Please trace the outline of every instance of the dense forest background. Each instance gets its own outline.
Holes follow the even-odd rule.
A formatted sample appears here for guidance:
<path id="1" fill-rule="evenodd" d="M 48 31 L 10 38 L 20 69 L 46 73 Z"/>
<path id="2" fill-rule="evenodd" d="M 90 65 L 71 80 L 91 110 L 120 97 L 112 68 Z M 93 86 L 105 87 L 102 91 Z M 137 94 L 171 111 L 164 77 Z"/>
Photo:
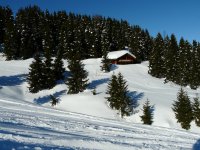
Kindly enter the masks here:
<path id="1" fill-rule="evenodd" d="M 14 18 L 12 10 L 8 7 L 0 7 L 0 43 L 6 56 L 8 60 L 13 59 L 24 59 L 31 58 L 37 52 L 44 53 L 45 47 L 50 47 L 52 54 L 56 54 L 56 53 L 61 46 L 65 47 L 63 52 L 66 58 L 69 51 L 76 51 L 80 52 L 82 59 L 91 58 L 98 58 L 102 56 L 102 50 L 105 46 L 108 51 L 112 51 L 122 49 L 126 46 L 131 47 L 131 52 L 135 54 L 140 61 L 148 60 L 150 50 L 152 49 L 152 38 L 149 34 L 147 30 L 142 29 L 138 26 L 131 26 L 127 21 L 121 20 L 120 21 L 115 19 L 98 16 L 78 15 L 73 13 L 67 13 L 64 11 L 60 11 L 51 13 L 47 10 L 43 11 L 37 6 L 31 6 L 19 9 Z"/>
<path id="2" fill-rule="evenodd" d="M 147 29 L 143 29 L 137 25 L 130 25 L 126 20 L 118 20 L 108 17 L 83 15 L 71 13 L 67 13 L 66 11 L 50 12 L 48 10 L 44 11 L 37 6 L 31 6 L 19 9 L 15 15 L 9 7 L 4 7 L 0 6 L 0 49 L 6 56 L 7 60 L 18 59 L 26 59 L 31 58 L 38 52 L 42 57 L 48 49 L 51 56 L 55 56 L 59 50 L 63 59 L 70 59 L 74 53 L 81 59 L 94 58 L 98 58 L 107 52 L 123 49 L 126 47 L 137 57 L 138 62 L 149 60 L 149 74 L 158 78 L 165 78 L 165 82 L 172 81 L 183 86 L 189 85 L 191 88 L 195 89 L 200 86 L 200 44 L 195 40 L 191 43 L 183 38 L 177 41 L 175 34 L 162 36 L 159 32 L 156 37 L 152 37 L 149 33 Z"/>

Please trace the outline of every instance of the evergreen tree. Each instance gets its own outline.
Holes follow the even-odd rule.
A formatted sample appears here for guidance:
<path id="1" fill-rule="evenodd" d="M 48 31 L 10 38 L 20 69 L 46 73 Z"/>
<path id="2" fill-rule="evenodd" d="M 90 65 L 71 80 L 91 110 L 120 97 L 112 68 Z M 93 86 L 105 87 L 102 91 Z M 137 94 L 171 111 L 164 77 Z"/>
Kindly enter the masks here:
<path id="1" fill-rule="evenodd" d="M 53 67 L 53 72 L 56 80 L 60 80 L 64 79 L 64 74 L 65 70 L 62 58 L 63 56 L 62 52 L 60 51 L 62 50 L 58 50 L 57 55 L 54 62 Z"/>
<path id="2" fill-rule="evenodd" d="M 182 128 L 186 129 L 186 130 L 190 129 L 190 124 L 193 119 L 193 115 L 191 103 L 189 98 L 186 92 L 181 88 L 177 96 L 177 101 L 174 102 L 172 109 L 174 111 L 176 119 L 177 119 L 177 122 L 181 124 Z"/>
<path id="3" fill-rule="evenodd" d="M 118 86 L 117 76 L 113 74 L 110 81 L 109 81 L 107 89 L 106 94 L 109 94 L 109 97 L 106 97 L 106 98 L 108 102 L 110 107 L 113 109 L 119 110 L 118 101 L 117 92 L 118 88 L 119 84 Z"/>
<path id="4" fill-rule="evenodd" d="M 165 71 L 164 73 L 165 68 L 164 61 L 164 51 L 163 53 L 164 45 L 164 41 L 160 33 L 158 33 L 156 38 L 154 42 L 154 47 L 151 53 L 150 59 L 149 62 L 149 73 L 153 76 L 158 77 L 156 78 L 161 78 L 165 76 Z"/>
<path id="5" fill-rule="evenodd" d="M 153 122 L 153 116 L 152 107 L 154 106 L 151 106 L 149 100 L 147 100 L 143 106 L 143 114 L 144 115 L 140 116 L 143 123 L 146 124 L 151 125 Z"/>
<path id="6" fill-rule="evenodd" d="M 122 74 L 120 73 L 119 72 L 118 76 L 113 75 L 109 83 L 108 84 L 107 94 L 109 94 L 109 97 L 106 97 L 107 101 L 108 101 L 111 108 L 114 109 L 118 110 L 121 117 L 122 119 L 125 116 L 130 116 L 133 112 L 133 102 L 129 95 L 128 94 L 128 86 L 123 78 Z"/>
<path id="7" fill-rule="evenodd" d="M 185 60 L 184 60 L 186 63 L 185 68 L 186 66 L 186 70 L 184 75 L 185 79 L 185 85 L 190 85 L 191 82 L 194 76 L 192 73 L 193 64 L 192 63 L 192 58 L 194 57 L 193 55 L 193 51 L 192 46 L 189 42 L 189 41 L 186 40 L 185 42 L 185 46 L 187 54 L 186 56 L 185 54 Z M 177 73 L 181 74 L 178 72 L 177 72 Z"/>
<path id="8" fill-rule="evenodd" d="M 165 63 L 166 71 L 166 77 L 165 81 L 172 81 L 174 82 L 178 80 L 177 78 L 179 78 L 177 71 L 177 67 L 178 68 L 176 63 L 179 58 L 178 52 L 179 50 L 176 38 L 174 34 L 172 34 L 170 39 L 168 51 L 166 53 Z"/>
<path id="9" fill-rule="evenodd" d="M 83 92 L 86 88 L 88 80 L 87 78 L 88 74 L 86 70 L 84 70 L 84 66 L 80 59 L 80 57 L 78 53 L 73 53 L 73 57 L 71 54 L 71 58 L 72 59 L 68 60 L 68 68 L 70 71 L 70 76 L 67 80 L 66 84 L 67 84 L 69 89 L 68 92 L 70 94 L 76 94 L 80 92 Z"/>
<path id="10" fill-rule="evenodd" d="M 70 56 L 73 51 L 74 51 L 74 46 L 75 48 L 74 43 L 74 39 L 75 41 L 74 36 L 75 38 L 74 33 L 74 29 L 75 31 L 74 26 L 75 26 L 74 23 L 75 18 L 74 14 L 70 13 L 68 18 L 64 25 L 63 24 L 63 29 L 67 30 L 65 32 L 67 33 L 65 34 L 66 40 L 66 49 L 64 51 L 64 58 L 69 59 L 71 59 Z"/>
<path id="11" fill-rule="evenodd" d="M 146 61 L 150 59 L 150 55 L 152 50 L 154 46 L 153 47 L 154 42 L 153 44 L 153 39 L 150 35 L 147 29 L 143 32 L 145 32 L 144 43 L 145 41 L 144 50 L 144 61 Z"/>
<path id="12" fill-rule="evenodd" d="M 188 65 L 187 55 L 188 55 L 186 47 L 186 43 L 184 39 L 182 38 L 181 37 L 179 44 L 179 56 L 180 56 L 178 60 L 177 61 L 178 65 L 177 69 L 178 71 L 176 72 L 179 72 L 179 76 L 178 81 L 175 82 L 181 85 L 184 86 L 187 84 L 186 73 L 188 68 L 187 64 Z"/>
<path id="13" fill-rule="evenodd" d="M 66 51 L 66 41 L 65 32 L 63 29 L 60 33 L 58 48 L 57 54 L 53 65 L 53 71 L 55 75 L 55 79 L 58 80 L 64 79 L 64 77 L 63 73 L 65 72 L 64 65 L 62 60 L 63 56 L 63 52 Z"/>
<path id="14" fill-rule="evenodd" d="M 102 65 L 101 66 L 101 70 L 106 72 L 110 72 L 111 67 L 111 63 L 107 56 L 107 52 L 103 52 L 103 56 L 101 61 Z"/>
<path id="15" fill-rule="evenodd" d="M 192 106 L 193 112 L 194 122 L 195 120 L 196 125 L 200 127 L 200 102 L 198 97 L 196 97 L 195 99 L 194 97 L 194 102 Z"/>
<path id="16" fill-rule="evenodd" d="M 48 24 L 46 24 L 46 26 L 43 39 L 43 47 L 45 54 L 44 68 L 43 72 L 43 76 L 45 76 L 45 80 L 44 89 L 50 89 L 54 87 L 56 83 L 56 81 L 53 70 L 52 55 L 52 38 L 50 32 L 50 30 Z"/>
<path id="17" fill-rule="evenodd" d="M 44 80 L 43 76 L 43 72 L 42 74 L 44 67 L 44 66 L 41 59 L 39 54 L 38 53 L 34 56 L 34 60 L 30 66 L 29 71 L 30 69 L 30 71 L 27 78 L 29 85 L 29 89 L 31 93 L 36 93 L 41 90 L 43 89 Z"/>
<path id="18" fill-rule="evenodd" d="M 50 89 L 54 87 L 56 83 L 56 80 L 55 75 L 53 71 L 55 71 L 52 69 L 55 69 L 52 63 L 52 60 L 51 55 L 48 49 L 46 49 L 45 56 L 44 66 L 43 75 L 45 79 L 45 81 L 44 86 L 43 84 L 44 89 Z"/>
<path id="19" fill-rule="evenodd" d="M 128 94 L 128 87 L 127 83 L 124 79 L 121 73 L 119 73 L 117 78 L 118 84 L 118 91 L 117 89 L 118 95 L 117 93 L 118 97 L 119 105 L 119 109 L 122 119 L 125 116 L 130 116 L 132 114 L 133 110 L 133 104 L 132 100 Z"/>
<path id="20" fill-rule="evenodd" d="M 92 46 L 90 50 L 90 55 L 92 55 L 92 57 L 97 58 L 102 57 L 101 42 L 102 25 L 103 20 L 101 16 L 94 16 L 92 19 L 92 30 L 91 28 L 92 35 L 91 40 L 92 38 Z"/>
<path id="21" fill-rule="evenodd" d="M 88 84 L 88 80 L 87 78 L 88 74 L 86 70 L 84 69 L 84 65 L 81 60 L 83 55 L 83 46 L 81 42 L 82 40 L 82 35 L 81 30 L 82 30 L 80 26 L 78 26 L 75 24 L 76 25 L 75 27 L 74 38 L 73 45 L 71 45 L 71 49 L 68 54 L 69 58 L 68 63 L 68 67 L 70 71 L 71 75 L 68 79 L 67 84 L 69 88 L 68 94 L 75 94 L 81 92 L 83 92 Z"/>
<path id="22" fill-rule="evenodd" d="M 42 31 L 41 31 L 43 26 L 42 24 L 42 20 L 46 20 L 43 18 L 43 14 L 39 7 L 35 6 L 28 6 L 30 7 L 20 8 L 16 15 L 16 22 L 17 40 L 17 52 L 19 56 L 18 57 L 25 59 L 32 57 L 33 57 L 34 54 L 39 51 L 42 50 L 42 40 L 41 35 L 42 37 Z"/>
<path id="23" fill-rule="evenodd" d="M 168 76 L 166 75 L 167 73 L 166 69 L 167 70 L 167 65 L 166 64 L 167 60 L 167 56 L 169 51 L 170 39 L 168 35 L 164 37 L 164 41 L 163 52 L 163 57 L 164 67 L 165 69 L 163 69 L 163 73 L 165 76 L 164 77 Z"/>
<path id="24" fill-rule="evenodd" d="M 144 52 L 145 45 L 145 41 L 144 36 L 142 29 L 138 26 L 133 26 L 132 29 L 132 36 L 131 36 L 132 38 L 130 42 L 131 52 L 132 53 L 135 55 L 138 61 L 139 62 L 143 61 L 145 58 L 143 57 L 145 57 L 143 52 Z"/>
<path id="25" fill-rule="evenodd" d="M 1 6 L 0 7 L 0 48 L 4 42 L 4 40 L 5 34 L 4 36 L 5 32 L 5 19 L 6 21 L 5 16 L 5 8 Z"/>
<path id="26" fill-rule="evenodd" d="M 5 27 L 5 31 L 4 36 L 5 34 L 4 41 L 4 54 L 6 55 L 6 59 L 9 60 L 14 59 L 16 56 L 16 42 L 15 44 L 16 39 L 15 28 L 14 23 L 14 19 L 12 11 L 10 8 L 6 8 L 5 10 L 6 14 Z"/>
<path id="27" fill-rule="evenodd" d="M 200 62 L 200 58 L 199 60 L 200 56 L 200 44 L 198 41 L 197 45 L 197 49 L 196 47 L 195 53 L 195 55 L 196 53 L 195 58 L 193 58 L 195 61 L 196 65 L 196 69 L 194 68 L 193 67 L 193 72 L 195 72 L 194 76 L 195 80 L 196 83 L 193 85 L 197 85 L 197 83 L 199 88 L 200 84 L 200 75 L 199 77 L 200 71 L 200 64 L 199 66 Z"/>
<path id="28" fill-rule="evenodd" d="M 80 26 L 76 26 L 75 28 L 75 32 L 73 34 L 74 38 L 73 39 L 73 45 L 70 45 L 70 50 L 68 53 L 68 69 L 70 70 L 70 74 L 71 74 L 66 83 L 67 84 L 69 89 L 68 92 L 70 94 L 75 94 L 81 92 L 83 92 L 88 84 L 88 80 L 87 78 L 88 74 L 86 70 L 84 69 L 84 65 L 81 60 L 83 51 L 83 46 L 81 43 L 82 35 L 81 31 Z"/>
<path id="29" fill-rule="evenodd" d="M 103 55 L 102 62 L 101 70 L 107 72 L 109 72 L 111 67 L 110 61 L 108 59 L 107 54 L 109 51 L 110 47 L 110 43 L 108 37 L 108 33 L 107 24 L 105 24 L 102 32 L 101 39 L 102 49 L 101 47 Z"/>
<path id="30" fill-rule="evenodd" d="M 190 68 L 191 66 L 190 73 L 190 86 L 192 89 L 196 89 L 198 88 L 200 84 L 200 79 L 199 81 L 200 77 L 199 78 L 200 71 L 200 67 L 199 63 L 200 65 L 199 53 L 198 55 L 200 48 L 199 50 L 197 41 L 194 40 L 193 42 L 192 49 L 191 65 Z"/>

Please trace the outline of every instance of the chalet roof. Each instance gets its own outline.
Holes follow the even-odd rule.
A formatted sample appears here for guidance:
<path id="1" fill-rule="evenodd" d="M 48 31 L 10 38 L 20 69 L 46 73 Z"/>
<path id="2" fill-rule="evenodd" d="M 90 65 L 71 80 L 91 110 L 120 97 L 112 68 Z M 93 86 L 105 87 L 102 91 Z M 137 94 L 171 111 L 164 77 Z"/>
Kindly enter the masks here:
<path id="1" fill-rule="evenodd" d="M 107 55 L 108 59 L 117 59 L 126 54 L 128 54 L 135 58 L 137 58 L 127 50 L 119 50 L 117 51 L 109 52 Z"/>

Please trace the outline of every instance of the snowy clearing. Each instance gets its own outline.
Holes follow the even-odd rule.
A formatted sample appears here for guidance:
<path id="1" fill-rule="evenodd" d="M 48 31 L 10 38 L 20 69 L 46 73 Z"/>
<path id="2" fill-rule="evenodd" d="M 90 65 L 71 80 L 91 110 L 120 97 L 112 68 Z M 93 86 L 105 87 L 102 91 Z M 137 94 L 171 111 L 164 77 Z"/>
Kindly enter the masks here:
<path id="1" fill-rule="evenodd" d="M 27 86 L 26 78 L 29 66 L 33 59 L 13 61 L 4 61 L 4 58 L 0 58 L 0 136 L 0 149 L 33 149 L 38 150 L 45 149 L 105 149 L 109 150 L 114 149 L 154 149 L 152 150 L 169 149 L 187 149 L 200 150 L 200 130 L 193 122 L 190 131 L 186 131 L 182 129 L 175 119 L 174 114 L 171 108 L 173 102 L 180 87 L 172 83 L 164 84 L 162 79 L 155 78 L 148 75 L 148 61 L 141 64 L 125 65 L 114 66 L 112 72 L 103 74 L 100 70 L 100 59 L 92 59 L 84 60 L 85 67 L 89 74 L 90 85 L 85 92 L 75 95 L 66 95 L 67 87 L 62 81 L 57 86 L 50 90 L 44 90 L 34 94 L 29 93 Z M 140 112 L 124 119 L 120 119 L 116 111 L 111 110 L 107 105 L 105 98 L 105 93 L 110 76 L 114 73 L 117 74 L 118 72 L 122 73 L 128 84 L 133 97 L 135 97 L 140 105 L 137 109 Z M 142 104 L 148 98 L 151 104 L 155 105 L 154 118 L 154 122 L 152 126 L 142 125 L 140 117 Z M 51 107 L 49 102 L 50 100 L 49 95 L 52 94 L 60 99 L 59 104 L 55 107 Z M 200 93 L 199 89 L 196 91 L 186 87 L 185 89 L 191 98 L 195 97 L 195 93 Z M 97 95 L 91 95 L 94 87 L 97 91 Z"/>

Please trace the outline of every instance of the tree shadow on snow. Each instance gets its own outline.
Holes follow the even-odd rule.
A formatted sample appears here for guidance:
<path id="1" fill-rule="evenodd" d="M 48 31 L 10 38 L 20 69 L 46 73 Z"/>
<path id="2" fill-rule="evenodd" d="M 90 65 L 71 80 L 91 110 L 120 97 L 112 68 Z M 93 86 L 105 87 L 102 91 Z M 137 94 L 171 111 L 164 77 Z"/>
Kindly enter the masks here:
<path id="1" fill-rule="evenodd" d="M 197 140 L 195 144 L 193 146 L 192 150 L 200 150 L 200 139 L 198 140 Z"/>
<path id="2" fill-rule="evenodd" d="M 138 104 L 139 100 L 141 100 L 144 95 L 143 91 L 142 93 L 140 93 L 136 91 L 131 91 L 133 92 L 128 92 L 128 96 L 132 99 L 132 104 L 133 108 L 137 108 L 139 106 L 139 102 Z"/>
<path id="3" fill-rule="evenodd" d="M 26 79 L 27 75 L 25 74 L 18 74 L 20 75 L 6 76 L 1 76 L 0 79 L 0 86 L 14 86 L 22 84 Z"/>
<path id="4" fill-rule="evenodd" d="M 48 103 L 52 100 L 51 99 L 50 95 L 46 95 L 48 96 L 45 96 L 34 99 L 34 103 L 41 105 L 47 103 Z M 62 91 L 57 92 L 53 94 L 52 95 L 57 98 L 61 96 L 62 94 L 66 93 L 66 90 L 62 90 Z M 58 103 L 60 100 L 59 98 L 59 100 Z"/>
<path id="5" fill-rule="evenodd" d="M 15 141 L 7 140 L 1 140 L 0 142 L 0 146 L 2 150 L 11 149 L 9 150 L 14 149 L 19 149 L 17 150 L 27 149 L 29 150 L 34 149 L 41 149 L 50 150 L 54 149 L 65 150 L 73 150 L 72 148 L 62 147 L 54 146 L 56 147 L 51 146 L 47 146 L 43 144 L 29 143 L 24 143 Z"/>
<path id="6" fill-rule="evenodd" d="M 112 64 L 110 70 L 111 71 L 113 71 L 119 68 L 118 67 L 116 64 Z"/>
<path id="7" fill-rule="evenodd" d="M 93 80 L 93 81 L 89 83 L 88 88 L 89 89 L 94 89 L 98 86 L 102 84 L 106 83 L 111 79 L 109 78 L 105 78 L 103 79 Z"/>

